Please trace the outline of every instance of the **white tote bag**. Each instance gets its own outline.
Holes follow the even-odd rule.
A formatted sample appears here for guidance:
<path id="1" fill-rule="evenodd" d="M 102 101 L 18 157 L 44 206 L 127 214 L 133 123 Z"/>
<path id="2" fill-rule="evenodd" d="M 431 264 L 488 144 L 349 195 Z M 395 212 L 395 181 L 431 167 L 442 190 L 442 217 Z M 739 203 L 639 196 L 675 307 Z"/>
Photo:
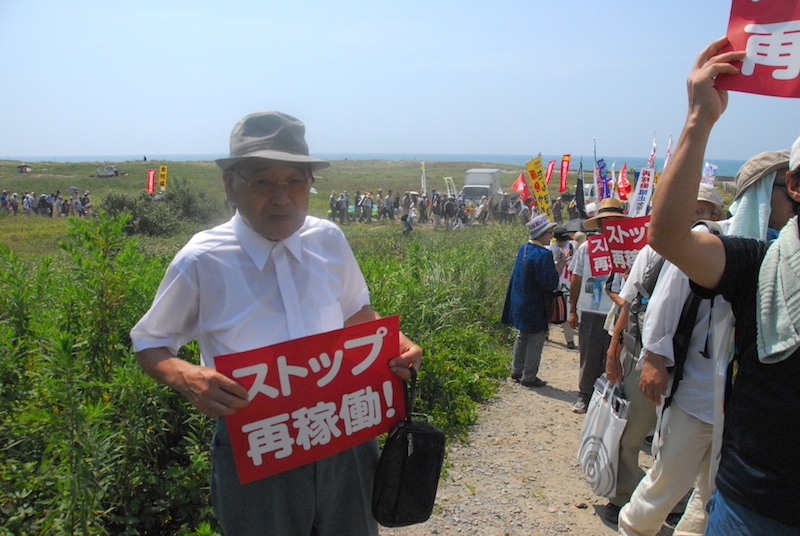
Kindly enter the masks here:
<path id="1" fill-rule="evenodd" d="M 596 495 L 612 498 L 616 495 L 616 488 L 620 439 L 627 421 L 628 403 L 623 397 L 620 384 L 610 384 L 604 374 L 595 383 L 592 397 L 588 406 L 579 444 L 578 461 Z"/>

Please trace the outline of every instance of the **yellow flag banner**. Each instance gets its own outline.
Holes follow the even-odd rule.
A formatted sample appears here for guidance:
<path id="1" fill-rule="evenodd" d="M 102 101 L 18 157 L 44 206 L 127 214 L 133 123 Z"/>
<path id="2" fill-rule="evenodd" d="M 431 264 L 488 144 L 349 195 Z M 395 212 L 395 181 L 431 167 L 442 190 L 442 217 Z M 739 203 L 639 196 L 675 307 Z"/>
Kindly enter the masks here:
<path id="1" fill-rule="evenodd" d="M 541 157 L 540 156 L 526 163 L 526 168 L 529 174 L 534 197 L 541 213 L 546 214 L 549 220 L 553 221 L 553 217 L 551 208 L 549 195 L 547 189 Z"/>
<path id="2" fill-rule="evenodd" d="M 166 188 L 167 178 L 167 171 L 168 167 L 165 165 L 161 165 L 159 169 L 159 185 L 161 189 L 165 189 Z"/>

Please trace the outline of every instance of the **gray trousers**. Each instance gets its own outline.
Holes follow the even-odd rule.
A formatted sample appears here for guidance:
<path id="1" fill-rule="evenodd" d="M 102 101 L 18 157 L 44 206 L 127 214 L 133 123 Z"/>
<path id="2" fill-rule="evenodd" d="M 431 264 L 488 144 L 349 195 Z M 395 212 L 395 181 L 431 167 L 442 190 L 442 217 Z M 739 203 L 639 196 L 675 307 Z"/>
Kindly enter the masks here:
<path id="1" fill-rule="evenodd" d="M 601 314 L 583 311 L 581 316 L 578 334 L 579 338 L 580 367 L 579 376 L 579 399 L 588 405 L 594 389 L 594 383 L 605 371 L 605 364 L 606 354 L 612 338 L 604 328 L 606 314 Z"/>
<path id="2" fill-rule="evenodd" d="M 635 369 L 639 356 L 632 356 L 624 347 L 620 355 L 623 368 L 623 391 L 626 399 L 630 402 L 628 420 L 620 440 L 620 447 L 616 494 L 611 502 L 617 506 L 623 507 L 630 499 L 631 495 L 644 474 L 639 465 L 639 452 L 644 440 L 653 429 L 657 421 L 656 407 L 642 392 L 639 386 L 641 371 Z"/>
<path id="3" fill-rule="evenodd" d="M 512 371 L 512 377 L 516 378 L 520 378 L 522 382 L 530 382 L 537 378 L 544 343 L 548 335 L 548 328 L 538 333 L 527 333 L 518 331 L 513 350 Z"/>
<path id="4" fill-rule="evenodd" d="M 378 525 L 371 513 L 372 486 L 379 453 L 376 439 L 371 440 L 318 461 L 243 485 L 239 483 L 225 420 L 221 417 L 217 422 L 212 447 L 211 501 L 225 536 L 378 536 Z"/>

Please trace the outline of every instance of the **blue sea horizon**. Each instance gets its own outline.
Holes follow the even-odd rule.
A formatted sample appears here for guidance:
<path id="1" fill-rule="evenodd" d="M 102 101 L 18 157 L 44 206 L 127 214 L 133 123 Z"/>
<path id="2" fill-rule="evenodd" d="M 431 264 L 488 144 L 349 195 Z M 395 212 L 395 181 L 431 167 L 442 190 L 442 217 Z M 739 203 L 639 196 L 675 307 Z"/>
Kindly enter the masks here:
<path id="1" fill-rule="evenodd" d="M 433 162 L 438 161 L 451 162 L 462 161 L 491 164 L 499 164 L 524 168 L 525 163 L 538 155 L 488 154 L 475 154 L 437 153 L 433 154 L 413 153 L 316 153 L 312 156 L 329 160 L 379 160 Z M 113 162 L 142 161 L 143 156 L 129 155 L 82 155 L 60 156 L 6 156 L 7 160 L 26 162 L 69 162 L 73 163 L 86 162 L 94 163 Z M 148 161 L 156 162 L 167 161 L 211 161 L 229 156 L 225 154 L 154 154 L 147 156 Z M 648 157 L 626 157 L 597 155 L 603 159 L 608 170 L 616 161 L 616 169 L 618 173 L 624 163 L 630 168 L 642 169 Z M 718 166 L 717 177 L 734 177 L 745 160 L 707 159 L 711 163 Z M 560 168 L 561 155 L 542 155 L 543 167 L 551 160 L 556 160 L 556 169 Z M 584 157 L 584 169 L 590 176 L 593 165 L 591 158 Z M 571 163 L 571 171 L 577 171 L 580 159 L 573 156 Z M 656 167 L 658 171 L 663 169 L 663 158 L 656 158 Z"/>

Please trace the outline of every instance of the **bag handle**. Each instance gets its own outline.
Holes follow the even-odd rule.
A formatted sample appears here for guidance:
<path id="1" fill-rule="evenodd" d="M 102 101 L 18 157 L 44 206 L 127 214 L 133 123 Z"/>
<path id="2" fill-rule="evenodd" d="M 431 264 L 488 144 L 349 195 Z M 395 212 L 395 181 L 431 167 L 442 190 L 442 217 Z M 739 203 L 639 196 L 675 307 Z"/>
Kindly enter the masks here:
<path id="1" fill-rule="evenodd" d="M 417 371 L 413 366 L 408 369 L 411 375 L 411 382 L 403 380 L 404 392 L 404 398 L 406 414 L 406 422 L 411 422 L 411 417 L 416 396 L 417 382 Z"/>

